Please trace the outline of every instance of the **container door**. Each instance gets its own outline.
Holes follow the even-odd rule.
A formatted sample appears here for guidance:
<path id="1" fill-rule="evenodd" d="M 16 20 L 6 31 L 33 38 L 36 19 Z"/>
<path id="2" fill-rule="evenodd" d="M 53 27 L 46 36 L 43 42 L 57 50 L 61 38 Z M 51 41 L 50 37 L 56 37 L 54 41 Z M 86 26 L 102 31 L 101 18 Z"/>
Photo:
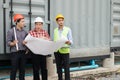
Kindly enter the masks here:
<path id="1" fill-rule="evenodd" d="M 111 47 L 120 47 L 120 0 L 112 0 L 111 5 Z"/>

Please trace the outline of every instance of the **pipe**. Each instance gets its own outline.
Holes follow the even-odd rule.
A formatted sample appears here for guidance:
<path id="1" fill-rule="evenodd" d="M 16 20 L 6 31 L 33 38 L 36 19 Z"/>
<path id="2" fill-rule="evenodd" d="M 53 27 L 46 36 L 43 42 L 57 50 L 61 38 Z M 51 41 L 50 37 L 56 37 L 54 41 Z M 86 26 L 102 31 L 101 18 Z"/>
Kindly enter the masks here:
<path id="1" fill-rule="evenodd" d="M 12 67 L 10 66 L 0 66 L 0 70 L 9 69 Z M 32 64 L 26 64 L 26 67 L 32 67 Z"/>
<path id="2" fill-rule="evenodd" d="M 71 73 L 73 71 L 75 71 L 84 70 L 97 68 L 99 67 L 97 64 L 95 65 L 84 66 L 78 67 L 74 67 L 70 68 Z M 64 72 L 64 69 L 61 70 Z"/>
<path id="3" fill-rule="evenodd" d="M 4 77 L 0 77 L 0 80 L 10 79 L 10 76 L 2 76 Z M 32 76 L 34 74 L 25 74 L 25 76 Z M 18 74 L 16 77 L 17 78 L 19 78 Z"/>
<path id="4" fill-rule="evenodd" d="M 95 60 L 90 60 L 90 64 L 92 65 L 95 65 Z"/>
<path id="5" fill-rule="evenodd" d="M 29 30 L 31 30 L 31 17 L 32 13 L 31 10 L 31 0 L 29 0 L 29 13 L 28 11 L 29 17 Z"/>
<path id="6" fill-rule="evenodd" d="M 15 40 L 17 40 L 16 30 L 15 27 L 13 27 Z M 16 43 L 16 50 L 18 51 L 19 50 L 18 43 Z"/>
<path id="7" fill-rule="evenodd" d="M 98 68 L 99 67 L 96 63 L 95 65 L 95 60 L 90 60 L 90 65 L 88 66 L 74 67 L 70 68 L 70 71 L 74 71 L 85 70 L 89 69 Z M 64 69 L 61 70 L 64 72 Z"/>
<path id="8" fill-rule="evenodd" d="M 92 65 L 88 66 L 84 66 L 71 68 L 70 67 L 70 71 L 74 71 L 83 70 L 91 69 L 98 68 L 98 65 Z"/>

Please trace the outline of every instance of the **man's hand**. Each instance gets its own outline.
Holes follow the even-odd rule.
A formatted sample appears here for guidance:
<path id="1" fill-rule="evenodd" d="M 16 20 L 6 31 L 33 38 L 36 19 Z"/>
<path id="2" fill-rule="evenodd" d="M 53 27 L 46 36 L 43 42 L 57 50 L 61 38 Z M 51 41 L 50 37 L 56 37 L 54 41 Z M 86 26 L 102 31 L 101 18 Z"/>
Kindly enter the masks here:
<path id="1" fill-rule="evenodd" d="M 14 40 L 14 41 L 10 43 L 10 46 L 15 46 L 18 42 L 18 40 Z"/>
<path id="2" fill-rule="evenodd" d="M 46 40 L 51 40 L 46 37 L 39 37 Z"/>
<path id="3" fill-rule="evenodd" d="M 67 41 L 64 43 L 70 45 L 72 43 L 69 41 Z"/>
<path id="4" fill-rule="evenodd" d="M 23 46 L 24 45 L 28 43 L 25 41 L 22 42 Z"/>

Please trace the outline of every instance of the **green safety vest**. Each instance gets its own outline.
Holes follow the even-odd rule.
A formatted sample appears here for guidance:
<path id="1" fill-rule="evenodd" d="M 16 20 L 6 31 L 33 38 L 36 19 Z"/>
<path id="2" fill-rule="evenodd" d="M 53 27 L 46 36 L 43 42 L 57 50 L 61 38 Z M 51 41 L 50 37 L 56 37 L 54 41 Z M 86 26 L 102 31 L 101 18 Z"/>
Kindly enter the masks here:
<path id="1" fill-rule="evenodd" d="M 70 53 L 70 50 L 69 45 L 65 44 L 64 47 L 63 47 L 58 50 L 61 54 L 65 54 Z M 54 41 L 56 41 L 60 39 L 58 29 L 57 27 L 55 30 L 54 28 Z M 64 26 L 63 29 L 62 33 L 60 34 L 66 37 L 67 39 L 67 35 L 69 31 L 69 28 Z"/>

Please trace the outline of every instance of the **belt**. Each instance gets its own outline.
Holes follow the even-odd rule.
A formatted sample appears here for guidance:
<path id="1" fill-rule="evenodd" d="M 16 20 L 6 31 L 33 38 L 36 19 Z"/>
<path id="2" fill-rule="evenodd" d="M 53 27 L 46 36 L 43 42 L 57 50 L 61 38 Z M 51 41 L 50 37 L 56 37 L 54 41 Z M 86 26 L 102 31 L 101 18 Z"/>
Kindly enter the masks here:
<path id="1" fill-rule="evenodd" d="M 18 50 L 18 52 L 25 52 L 25 50 Z"/>

